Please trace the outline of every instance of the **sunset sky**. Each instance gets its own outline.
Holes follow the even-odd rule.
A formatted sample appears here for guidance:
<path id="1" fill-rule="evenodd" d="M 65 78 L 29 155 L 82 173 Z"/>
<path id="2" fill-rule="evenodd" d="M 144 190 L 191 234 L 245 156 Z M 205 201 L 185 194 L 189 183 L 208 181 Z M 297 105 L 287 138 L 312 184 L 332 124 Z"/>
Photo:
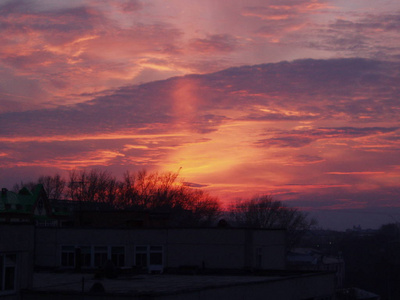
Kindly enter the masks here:
<path id="1" fill-rule="evenodd" d="M 380 224 L 400 221 L 400 2 L 396 0 L 173 0 L 66 0 L 0 0 L 0 186 L 10 188 L 17 182 L 34 180 L 41 175 L 60 174 L 67 177 L 70 170 L 80 168 L 106 169 L 118 177 L 128 170 L 179 171 L 184 180 L 219 197 L 223 203 L 260 194 L 271 194 L 277 199 L 315 215 L 323 228 L 345 229 L 354 225 L 377 228 Z"/>

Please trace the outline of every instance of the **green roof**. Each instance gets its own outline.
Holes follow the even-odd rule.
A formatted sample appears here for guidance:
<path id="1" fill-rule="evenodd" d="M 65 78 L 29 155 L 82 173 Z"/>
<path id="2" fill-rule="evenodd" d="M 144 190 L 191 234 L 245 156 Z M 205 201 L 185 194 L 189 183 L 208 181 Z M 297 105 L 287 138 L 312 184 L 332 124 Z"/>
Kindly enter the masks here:
<path id="1" fill-rule="evenodd" d="M 37 184 L 34 189 L 33 192 L 29 191 L 26 187 L 23 188 L 17 193 L 3 189 L 1 193 L 0 204 L 0 213 L 6 212 L 29 213 L 33 213 L 33 207 L 39 197 L 41 192 L 43 189 L 43 185 Z"/>

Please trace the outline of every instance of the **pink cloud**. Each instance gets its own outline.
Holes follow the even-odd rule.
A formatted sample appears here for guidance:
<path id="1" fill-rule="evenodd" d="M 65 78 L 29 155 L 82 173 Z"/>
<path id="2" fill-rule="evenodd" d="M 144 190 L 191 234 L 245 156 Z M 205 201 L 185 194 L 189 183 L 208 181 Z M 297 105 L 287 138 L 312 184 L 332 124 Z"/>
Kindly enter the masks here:
<path id="1" fill-rule="evenodd" d="M 274 193 L 283 199 L 307 207 L 340 207 L 340 199 L 367 199 L 367 207 L 380 204 L 369 196 L 368 192 L 389 205 L 398 192 L 396 188 L 400 162 L 398 156 L 400 145 L 398 117 L 400 113 L 398 81 L 398 17 L 396 12 L 382 12 L 381 6 L 372 14 L 365 14 L 368 4 L 357 2 L 358 12 L 351 11 L 352 3 L 331 8 L 326 1 L 295 0 L 205 1 L 83 1 L 64 2 L 15 0 L 0 4 L 0 163 L 12 172 L 36 174 L 41 166 L 49 170 L 88 166 L 105 167 L 120 171 L 129 168 L 181 169 L 187 181 L 203 186 L 223 197 L 247 197 L 254 193 Z M 373 57 L 386 61 L 366 59 Z"/>
<path id="2" fill-rule="evenodd" d="M 195 39 L 191 40 L 189 47 L 194 51 L 204 54 L 210 55 L 214 53 L 222 53 L 234 51 L 237 43 L 234 37 L 226 34 L 218 34 L 216 35 L 211 35 L 206 38 L 202 39 Z"/>

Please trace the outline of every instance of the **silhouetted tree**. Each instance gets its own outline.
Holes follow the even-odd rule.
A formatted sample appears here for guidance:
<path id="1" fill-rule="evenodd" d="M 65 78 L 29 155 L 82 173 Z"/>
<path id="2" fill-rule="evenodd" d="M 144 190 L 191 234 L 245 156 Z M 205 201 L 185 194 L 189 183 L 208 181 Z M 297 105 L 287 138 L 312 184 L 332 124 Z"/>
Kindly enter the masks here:
<path id="1" fill-rule="evenodd" d="M 72 170 L 69 175 L 68 188 L 68 194 L 71 200 L 81 201 L 96 202 L 107 203 L 113 205 L 115 200 L 117 196 L 117 183 L 116 178 L 106 171 L 102 171 L 94 169 L 89 171 L 83 170 L 78 171 L 76 170 Z"/>
<path id="2" fill-rule="evenodd" d="M 287 206 L 280 201 L 275 200 L 268 195 L 267 195 L 253 197 L 252 199 L 244 201 L 240 201 L 232 205 L 230 217 L 231 221 L 237 224 L 238 226 L 254 228 L 286 228 L 288 235 L 288 244 L 289 248 L 292 247 L 298 243 L 302 235 L 314 225 L 316 225 L 316 220 L 308 217 L 307 213 L 300 211 L 296 208 L 292 208 Z"/>
<path id="3" fill-rule="evenodd" d="M 49 176 L 41 176 L 37 182 L 29 183 L 28 188 L 32 188 L 38 183 L 42 183 L 50 199 L 60 199 L 64 194 L 67 199 L 78 202 L 80 211 L 88 203 L 106 203 L 100 207 L 108 209 L 133 209 L 169 213 L 173 225 L 182 226 L 210 225 L 219 214 L 220 208 L 218 199 L 201 190 L 192 188 L 178 178 L 179 173 L 169 172 L 160 173 L 156 172 L 148 172 L 144 170 L 136 172 L 125 172 L 122 181 L 118 181 L 108 171 L 93 170 L 72 170 L 67 181 L 59 175 Z M 17 184 L 13 187 L 18 191 L 27 184 Z"/>
<path id="4" fill-rule="evenodd" d="M 66 180 L 62 178 L 59 174 L 55 174 L 57 175 L 49 176 L 44 176 L 39 177 L 38 182 L 40 184 L 42 184 L 46 192 L 49 199 L 53 199 L 60 200 L 63 196 L 66 184 Z"/>
<path id="5" fill-rule="evenodd" d="M 188 186 L 178 179 L 179 174 L 171 172 L 159 173 L 158 172 L 148 173 L 144 170 L 134 173 L 126 172 L 122 181 L 119 185 L 117 200 L 118 207 L 127 207 L 157 211 L 170 212 L 174 222 L 178 225 L 192 225 L 209 224 L 219 215 L 219 202 L 217 198 L 210 195 L 206 192 L 198 189 L 194 189 Z"/>
<path id="6" fill-rule="evenodd" d="M 37 182 L 33 181 L 25 182 L 21 181 L 20 183 L 17 183 L 13 185 L 12 190 L 13 192 L 18 193 L 21 189 L 25 187 L 26 188 L 30 191 L 33 191 L 34 188 L 37 184 Z"/>

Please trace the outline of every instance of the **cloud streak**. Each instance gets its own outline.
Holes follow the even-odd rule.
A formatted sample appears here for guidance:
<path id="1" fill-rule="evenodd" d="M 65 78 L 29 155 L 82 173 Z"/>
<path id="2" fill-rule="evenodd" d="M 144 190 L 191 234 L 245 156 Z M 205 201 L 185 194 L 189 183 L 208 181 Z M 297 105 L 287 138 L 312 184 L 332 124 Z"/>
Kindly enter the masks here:
<path id="1" fill-rule="evenodd" d="M 63 107 L 1 114 L 0 120 L 2 153 L 0 160 L 3 168 L 15 168 L 54 167 L 65 171 L 79 166 L 106 167 L 122 172 L 127 168 L 137 169 L 142 167 L 171 170 L 182 168 L 181 173 L 188 181 L 201 185 L 225 199 L 260 193 L 273 193 L 289 201 L 304 194 L 318 196 L 321 207 L 350 207 L 350 202 L 343 206 L 339 200 L 323 204 L 325 198 L 337 194 L 339 199 L 350 196 L 357 200 L 367 189 L 377 193 L 380 189 L 394 188 L 399 177 L 400 128 L 397 116 L 399 109 L 396 64 L 361 59 L 337 59 L 333 60 L 306 60 L 232 68 L 219 72 L 202 75 L 190 75 L 139 85 L 122 87 L 93 96 L 92 101 Z"/>
<path id="2" fill-rule="evenodd" d="M 371 11 L 369 2 L 310 0 L 269 0 L 189 1 L 97 1 L 81 0 L 65 2 L 16 0 L 1 2 L 0 7 L 0 172 L 0 179 L 6 187 L 25 175 L 31 178 L 43 171 L 66 173 L 76 167 L 107 168 L 120 174 L 127 169 L 181 170 L 181 175 L 193 185 L 208 189 L 226 201 L 259 193 L 272 193 L 303 208 L 339 209 L 382 207 L 394 205 L 398 195 L 400 135 L 399 76 L 399 8 L 395 1 L 388 1 Z"/>

